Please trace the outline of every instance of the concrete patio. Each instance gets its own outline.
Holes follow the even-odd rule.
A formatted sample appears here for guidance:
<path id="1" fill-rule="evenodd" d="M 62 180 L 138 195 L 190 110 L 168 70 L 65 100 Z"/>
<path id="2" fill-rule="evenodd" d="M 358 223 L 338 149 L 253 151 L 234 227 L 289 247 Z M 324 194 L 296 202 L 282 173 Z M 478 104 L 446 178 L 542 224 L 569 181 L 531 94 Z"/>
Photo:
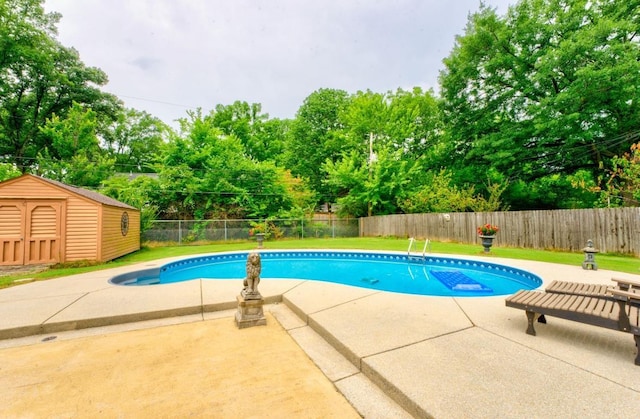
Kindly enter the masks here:
<path id="1" fill-rule="evenodd" d="M 263 279 L 259 287 L 268 304 L 267 309 L 363 417 L 594 417 L 636 418 L 640 413 L 640 368 L 633 363 L 636 349 L 632 335 L 549 317 L 546 325 L 538 324 L 536 337 L 525 334 L 526 320 L 524 312 L 505 307 L 504 297 L 459 298 L 407 295 L 312 281 Z M 49 335 L 98 333 L 105 327 L 134 327 L 132 322 L 146 321 L 151 326 L 168 322 L 199 321 L 227 316 L 231 323 L 241 285 L 238 281 L 196 280 L 173 284 L 133 287 L 116 286 L 109 283 L 109 278 L 122 273 L 160 266 L 170 259 L 21 285 L 0 290 L 0 348 L 36 344 Z M 547 284 L 554 280 L 608 283 L 612 276 L 640 280 L 640 276 L 601 270 L 593 271 L 574 266 L 478 257 L 484 260 L 518 267 L 539 275 Z"/>

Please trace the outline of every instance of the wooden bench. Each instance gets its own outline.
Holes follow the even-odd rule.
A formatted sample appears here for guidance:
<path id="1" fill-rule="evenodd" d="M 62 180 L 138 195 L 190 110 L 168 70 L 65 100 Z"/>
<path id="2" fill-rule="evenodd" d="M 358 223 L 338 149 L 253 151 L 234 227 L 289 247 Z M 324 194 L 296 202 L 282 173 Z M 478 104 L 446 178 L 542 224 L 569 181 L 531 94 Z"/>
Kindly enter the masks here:
<path id="1" fill-rule="evenodd" d="M 615 280 L 620 285 L 606 289 L 607 293 L 603 295 L 589 295 L 521 290 L 506 299 L 505 304 L 509 307 L 525 310 L 528 322 L 526 333 L 535 336 L 536 332 L 534 326 L 535 316 L 550 316 L 620 331 L 632 333 L 637 347 L 640 347 L 640 293 L 638 289 L 640 283 L 626 280 Z M 640 365 L 640 350 L 634 361 L 636 365 Z M 593 288 L 586 287 L 588 292 L 596 292 Z M 555 289 L 569 289 L 555 287 Z"/>
<path id="2" fill-rule="evenodd" d="M 578 282 L 560 281 L 554 280 L 550 285 L 545 288 L 545 292 L 551 293 L 566 294 L 589 296 L 614 299 L 613 295 L 608 291 L 615 288 L 626 291 L 640 290 L 640 282 L 628 279 L 612 278 L 618 285 L 597 284 L 593 284 Z"/>

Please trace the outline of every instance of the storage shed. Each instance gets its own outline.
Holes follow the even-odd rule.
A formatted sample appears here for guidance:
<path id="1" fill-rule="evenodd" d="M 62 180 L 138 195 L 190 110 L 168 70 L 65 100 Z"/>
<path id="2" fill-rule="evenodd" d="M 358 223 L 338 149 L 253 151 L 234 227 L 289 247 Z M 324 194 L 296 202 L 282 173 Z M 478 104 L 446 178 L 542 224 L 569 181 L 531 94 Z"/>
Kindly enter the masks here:
<path id="1" fill-rule="evenodd" d="M 84 260 L 104 262 L 140 249 L 140 210 L 99 193 L 28 174 L 18 177 L 0 183 L 0 265 L 20 265 L 60 263 Z"/>

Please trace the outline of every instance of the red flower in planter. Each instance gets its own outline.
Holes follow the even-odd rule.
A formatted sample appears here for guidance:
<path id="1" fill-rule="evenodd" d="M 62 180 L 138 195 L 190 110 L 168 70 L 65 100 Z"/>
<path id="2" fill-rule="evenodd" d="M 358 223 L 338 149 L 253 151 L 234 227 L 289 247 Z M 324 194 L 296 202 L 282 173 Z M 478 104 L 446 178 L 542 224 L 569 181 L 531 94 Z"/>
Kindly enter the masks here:
<path id="1" fill-rule="evenodd" d="M 487 223 L 487 224 L 484 225 L 477 228 L 477 231 L 478 235 L 491 236 L 496 234 L 499 230 L 498 226 Z"/>

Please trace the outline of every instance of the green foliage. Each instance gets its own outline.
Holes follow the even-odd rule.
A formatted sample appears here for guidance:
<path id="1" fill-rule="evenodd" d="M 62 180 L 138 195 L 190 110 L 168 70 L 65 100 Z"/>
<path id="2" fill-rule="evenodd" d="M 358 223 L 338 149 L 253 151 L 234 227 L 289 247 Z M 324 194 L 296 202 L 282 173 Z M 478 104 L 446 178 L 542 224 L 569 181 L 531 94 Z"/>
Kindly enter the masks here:
<path id="1" fill-rule="evenodd" d="M 415 88 L 410 92 L 399 89 L 394 93 L 380 94 L 369 91 L 357 93 L 351 97 L 340 118 L 345 139 L 341 155 L 326 159 L 322 167 L 327 175 L 323 182 L 326 187 L 325 192 L 339 204 L 341 214 L 356 216 L 393 213 L 399 211 L 399 203 L 424 180 L 422 174 L 429 165 L 437 166 L 440 134 L 439 113 L 436 102 L 431 93 Z"/>
<path id="2" fill-rule="evenodd" d="M 342 90 L 320 89 L 307 97 L 297 113 L 296 117 L 291 124 L 291 129 L 285 147 L 284 163 L 293 175 L 304 179 L 311 188 L 319 194 L 318 198 L 323 202 L 328 202 L 331 198 L 323 183 L 324 175 L 319 169 L 327 159 L 334 161 L 338 159 L 343 151 L 347 151 L 351 148 L 345 135 L 344 130 L 343 114 L 347 108 L 350 100 L 347 92 Z"/>
<path id="3" fill-rule="evenodd" d="M 181 135 L 176 135 L 171 138 L 162 157 L 162 162 L 157 167 L 159 178 L 159 188 L 162 193 L 158 194 L 156 204 L 162 218 L 168 219 L 245 218 L 262 218 L 308 205 L 314 195 L 297 179 L 293 178 L 289 172 L 275 165 L 273 161 L 258 161 L 248 156 L 242 142 L 234 135 L 224 134 L 217 126 L 215 111 L 206 116 L 198 111 L 189 114 L 189 119 L 181 120 Z"/>
<path id="4" fill-rule="evenodd" d="M 327 178 L 324 182 L 332 189 L 334 196 L 338 196 L 337 201 L 340 207 L 340 215 L 351 214 L 355 216 L 366 214 L 367 209 L 366 188 L 366 184 L 368 177 L 368 169 L 361 155 L 355 151 L 351 151 L 349 154 L 345 154 L 341 159 L 335 162 L 328 159 L 322 167 L 322 170 L 328 174 Z"/>
<path id="5" fill-rule="evenodd" d="M 384 148 L 379 151 L 377 157 L 377 161 L 369 163 L 370 169 L 370 175 L 366 184 L 366 193 L 365 197 L 369 204 L 367 215 L 382 214 L 390 214 L 398 212 L 399 208 L 399 202 L 407 195 L 409 186 L 414 178 L 416 173 L 420 170 L 418 161 L 413 161 L 409 159 L 405 159 L 403 150 L 392 150 Z"/>
<path id="6" fill-rule="evenodd" d="M 576 172 L 573 176 L 554 174 L 539 178 L 531 182 L 520 180 L 513 182 L 505 193 L 512 204 L 514 210 L 535 209 L 548 209 L 565 208 L 569 209 L 592 208 L 595 204 L 597 196 L 592 190 L 595 184 L 591 173 L 585 170 Z M 527 204 L 520 204 L 520 199 Z"/>
<path id="7" fill-rule="evenodd" d="M 601 204 L 608 207 L 631 206 L 640 206 L 640 142 L 632 145 L 629 151 L 620 156 L 616 156 L 612 160 L 613 165 L 606 178 L 601 180 L 601 186 L 595 189 L 601 192 L 600 195 Z"/>
<path id="8" fill-rule="evenodd" d="M 273 168 L 276 172 L 279 178 L 279 183 L 284 187 L 283 191 L 289 198 L 291 202 L 291 206 L 282 206 L 274 213 L 268 216 L 274 215 L 279 218 L 303 218 L 314 212 L 316 201 L 316 193 L 310 189 L 302 179 L 293 176 L 289 170 L 285 170 L 275 166 Z M 272 163 L 268 163 L 270 166 Z"/>
<path id="9" fill-rule="evenodd" d="M 386 95 L 372 92 L 368 90 L 365 92 L 358 92 L 351 97 L 347 107 L 342 112 L 341 118 L 344 123 L 344 132 L 351 140 L 351 145 L 358 148 L 363 152 L 367 150 L 367 146 L 371 135 L 376 139 L 376 143 L 383 145 L 388 144 L 388 137 L 386 133 L 386 127 L 387 123 L 389 102 Z"/>
<path id="10" fill-rule="evenodd" d="M 41 129 L 41 133 L 47 144 L 37 157 L 38 173 L 48 178 L 77 186 L 96 187 L 100 186 L 101 182 L 113 174 L 115 159 L 109 159 L 100 147 L 96 134 L 96 113 L 92 110 L 84 110 L 81 105 L 74 103 L 66 118 L 62 119 L 54 115 Z"/>
<path id="11" fill-rule="evenodd" d="M 168 139 L 171 132 L 170 128 L 160 120 L 143 111 L 138 111 L 134 109 L 127 109 L 118 113 L 116 120 L 105 126 L 98 126 L 97 131 L 102 137 L 103 147 L 110 157 L 114 160 L 119 172 L 152 172 L 154 165 L 158 163 L 165 143 Z"/>
<path id="12" fill-rule="evenodd" d="M 62 46 L 55 38 L 59 14 L 45 12 L 42 0 L 0 0 L 0 180 L 28 170 L 77 186 L 100 187 L 111 196 L 142 209 L 143 225 L 152 217 L 175 219 L 302 217 L 310 215 L 319 203 L 338 203 L 342 214 L 357 216 L 403 212 L 480 211 L 586 207 L 638 203 L 637 151 L 624 155 L 640 134 L 640 81 L 639 0 L 520 0 L 502 17 L 484 4 L 470 16 L 464 33 L 457 38 L 440 78 L 441 98 L 419 88 L 384 92 L 320 89 L 307 96 L 293 120 L 270 119 L 259 104 L 236 101 L 229 105 L 218 104 L 206 115 L 200 110 L 188 112 L 177 133 L 147 113 L 123 108 L 116 98 L 99 90 L 108 80 L 102 70 L 84 66 L 76 50 Z M 158 179 L 129 180 L 111 177 L 117 172 L 157 173 Z"/>
<path id="13" fill-rule="evenodd" d="M 141 223 L 141 233 L 152 227 L 153 221 L 157 219 L 158 213 L 157 198 L 159 194 L 159 182 L 154 178 L 147 176 L 140 176 L 130 181 L 125 175 L 117 175 L 103 181 L 100 192 L 119 201 L 140 209 Z"/>
<path id="14" fill-rule="evenodd" d="M 267 220 L 253 221 L 250 222 L 249 235 L 250 237 L 254 237 L 258 234 L 262 234 L 265 240 L 275 240 L 280 239 L 284 237 L 284 233 L 281 228 L 276 225 L 272 220 L 268 219 Z"/>
<path id="15" fill-rule="evenodd" d="M 268 120 L 268 115 L 262 113 L 260 104 L 256 103 L 249 104 L 245 102 L 237 101 L 230 105 L 216 105 L 215 109 L 211 114 L 212 123 L 226 135 L 232 135 L 240 140 L 248 156 L 258 161 L 264 161 L 269 160 L 273 161 L 280 160 L 284 149 L 285 137 L 288 130 L 288 122 L 276 119 Z"/>
<path id="16" fill-rule="evenodd" d="M 107 82 L 106 74 L 99 69 L 87 67 L 82 63 L 76 50 L 63 47 L 54 37 L 60 15 L 53 13 L 45 13 L 41 0 L 5 0 L 0 3 L 0 87 L 0 160 L 13 163 L 24 173 L 34 165 L 37 153 L 51 145 L 50 139 L 40 129 L 55 116 L 64 119 L 75 103 L 90 105 L 100 119 L 111 119 L 120 105 L 114 96 L 103 92 L 98 88 Z"/>
<path id="17" fill-rule="evenodd" d="M 539 201 L 548 191 L 541 188 L 556 185 L 558 180 L 570 183 L 568 177 L 580 171 L 589 171 L 593 179 L 601 166 L 610 167 L 610 158 L 629 148 L 630 142 L 621 135 L 638 131 L 640 107 L 636 99 L 640 86 L 640 44 L 638 40 L 638 2 L 625 0 L 561 1 L 521 0 L 502 18 L 486 6 L 481 6 L 480 11 L 471 15 L 464 35 L 457 38 L 453 52 L 444 61 L 446 67 L 441 76 L 444 116 L 448 124 L 450 168 L 491 166 L 511 179 L 513 187 L 537 183 L 540 194 L 528 194 L 524 187 L 510 193 L 509 203 L 520 208 L 563 205 L 584 206 L 593 201 L 561 203 L 550 197 L 548 204 Z M 477 169 L 465 181 L 470 181 L 478 176 Z M 560 175 L 558 179 L 541 180 L 551 175 Z"/>
<path id="18" fill-rule="evenodd" d="M 425 163 L 438 166 L 440 157 L 443 125 L 441 113 L 434 95 L 432 91 L 424 91 L 418 87 L 414 87 L 411 92 L 399 89 L 394 93 L 388 93 L 389 105 L 388 105 L 385 131 L 389 138 L 393 147 L 403 150 L 407 159 L 425 158 L 429 159 Z"/>
<path id="19" fill-rule="evenodd" d="M 0 182 L 11 179 L 15 177 L 20 176 L 20 172 L 14 164 L 4 163 L 0 163 Z"/>
<path id="20" fill-rule="evenodd" d="M 506 186 L 502 184 L 490 184 L 491 195 L 488 200 L 476 193 L 474 185 L 464 188 L 455 185 L 452 181 L 452 174 L 444 169 L 437 173 L 429 174 L 427 181 L 412 194 L 404 199 L 400 206 L 404 213 L 453 212 L 463 212 L 474 211 L 478 212 L 495 211 L 501 209 L 500 197 Z"/>
<path id="21" fill-rule="evenodd" d="M 327 160 L 323 166 L 328 175 L 326 183 L 338 196 L 339 214 L 357 217 L 368 215 L 375 215 L 395 213 L 399 208 L 399 203 L 408 191 L 408 187 L 419 168 L 419 163 L 415 161 L 412 162 L 402 158 L 403 154 L 401 150 L 392 151 L 387 148 L 382 148 L 374 161 L 366 161 L 356 151 L 343 155 L 342 159 L 336 162 Z"/>
<path id="22" fill-rule="evenodd" d="M 476 195 L 473 200 L 470 207 L 473 212 L 484 212 L 505 211 L 509 210 L 508 204 L 503 204 L 502 202 L 504 193 L 509 185 L 508 181 L 504 180 L 501 182 L 494 182 L 489 178 L 486 185 L 488 196 L 486 198 L 482 195 Z"/>

